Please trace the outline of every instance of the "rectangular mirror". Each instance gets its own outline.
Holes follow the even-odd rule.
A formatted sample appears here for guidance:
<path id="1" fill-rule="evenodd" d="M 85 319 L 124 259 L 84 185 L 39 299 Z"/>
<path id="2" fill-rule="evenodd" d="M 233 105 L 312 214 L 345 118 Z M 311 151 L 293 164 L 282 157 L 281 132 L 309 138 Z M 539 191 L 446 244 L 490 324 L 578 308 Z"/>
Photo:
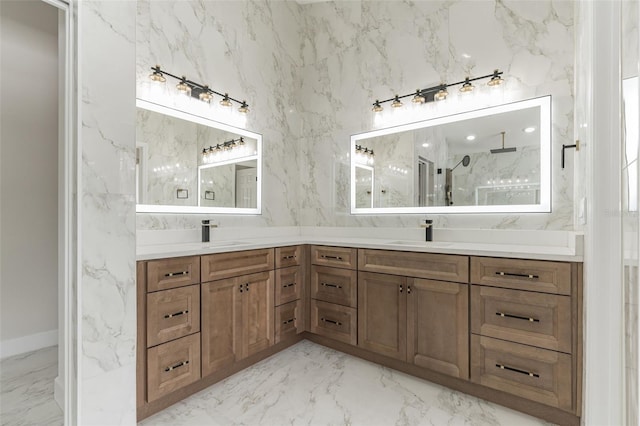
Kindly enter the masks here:
<path id="1" fill-rule="evenodd" d="M 262 135 L 216 122 L 206 118 L 138 99 L 137 104 L 136 137 L 136 188 L 137 212 L 174 213 L 214 213 L 261 214 L 261 161 Z"/>
<path id="2" fill-rule="evenodd" d="M 351 214 L 541 212 L 551 212 L 551 96 L 542 97 L 355 135 L 351 137 Z M 364 197 L 364 179 L 371 177 L 371 198 Z"/>

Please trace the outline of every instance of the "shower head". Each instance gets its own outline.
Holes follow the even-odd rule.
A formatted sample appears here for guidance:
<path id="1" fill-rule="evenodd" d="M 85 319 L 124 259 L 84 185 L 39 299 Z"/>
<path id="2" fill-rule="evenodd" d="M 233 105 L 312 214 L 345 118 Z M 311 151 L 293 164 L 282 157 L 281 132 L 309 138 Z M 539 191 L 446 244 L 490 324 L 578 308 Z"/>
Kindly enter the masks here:
<path id="1" fill-rule="evenodd" d="M 502 139 L 502 148 L 494 149 L 490 149 L 491 154 L 495 154 L 511 152 L 516 152 L 516 147 L 505 148 L 505 131 L 501 131 Z"/>
<path id="2" fill-rule="evenodd" d="M 470 157 L 469 155 L 465 155 L 462 160 L 458 163 L 451 169 L 452 171 L 461 164 L 464 166 L 462 167 L 467 167 L 470 163 Z"/>

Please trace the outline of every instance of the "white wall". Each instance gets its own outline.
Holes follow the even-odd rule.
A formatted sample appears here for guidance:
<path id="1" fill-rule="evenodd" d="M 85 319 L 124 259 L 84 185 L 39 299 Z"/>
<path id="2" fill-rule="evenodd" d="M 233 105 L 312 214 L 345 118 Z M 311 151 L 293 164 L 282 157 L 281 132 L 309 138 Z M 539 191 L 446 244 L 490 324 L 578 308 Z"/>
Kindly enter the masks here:
<path id="1" fill-rule="evenodd" d="M 0 207 L 1 251 L 0 282 L 0 354 L 4 356 L 56 344 L 58 289 L 57 254 L 58 110 L 58 9 L 39 1 L 2 1 L 0 8 L 1 24 L 1 69 L 0 94 L 1 98 L 0 153 Z"/>

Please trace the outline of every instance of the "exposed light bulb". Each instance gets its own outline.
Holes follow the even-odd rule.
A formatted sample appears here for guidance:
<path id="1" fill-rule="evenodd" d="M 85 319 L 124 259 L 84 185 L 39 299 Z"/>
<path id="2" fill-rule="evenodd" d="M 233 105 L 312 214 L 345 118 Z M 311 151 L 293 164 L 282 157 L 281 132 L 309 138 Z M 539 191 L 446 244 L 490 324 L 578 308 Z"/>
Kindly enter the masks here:
<path id="1" fill-rule="evenodd" d="M 232 104 L 228 96 L 229 95 L 225 93 L 224 98 L 220 101 L 220 105 L 224 106 L 225 107 L 231 107 L 232 105 Z"/>
<path id="2" fill-rule="evenodd" d="M 426 101 L 425 97 L 421 95 L 421 93 L 419 89 L 417 89 L 416 92 L 415 96 L 413 97 L 412 102 L 418 104 L 422 104 L 426 102 Z"/>
<path id="3" fill-rule="evenodd" d="M 249 112 L 249 108 L 247 103 L 244 101 L 242 101 L 242 103 L 238 110 L 241 113 L 245 114 Z"/>
<path id="4" fill-rule="evenodd" d="M 213 97 L 213 96 L 210 92 L 209 86 L 205 85 L 202 92 L 199 95 L 199 99 L 204 102 L 210 103 Z"/>
<path id="5" fill-rule="evenodd" d="M 181 93 L 186 95 L 190 93 L 191 89 L 191 87 L 187 84 L 185 76 L 183 76 L 180 82 L 176 85 L 176 89 Z"/>
<path id="6" fill-rule="evenodd" d="M 473 91 L 474 89 L 474 87 L 470 80 L 468 76 L 465 80 L 464 84 L 462 86 L 459 90 L 461 93 L 469 93 Z"/>
<path id="7" fill-rule="evenodd" d="M 495 87 L 501 85 L 504 81 L 499 74 L 499 70 L 495 69 L 493 75 L 487 85 L 491 87 Z"/>
<path id="8" fill-rule="evenodd" d="M 394 108 L 399 108 L 403 106 L 403 104 L 400 100 L 398 95 L 395 95 L 394 101 L 392 102 L 391 106 Z"/>
<path id="9" fill-rule="evenodd" d="M 383 111 L 383 107 L 380 104 L 379 100 L 376 100 L 372 109 L 373 112 L 379 112 Z"/>

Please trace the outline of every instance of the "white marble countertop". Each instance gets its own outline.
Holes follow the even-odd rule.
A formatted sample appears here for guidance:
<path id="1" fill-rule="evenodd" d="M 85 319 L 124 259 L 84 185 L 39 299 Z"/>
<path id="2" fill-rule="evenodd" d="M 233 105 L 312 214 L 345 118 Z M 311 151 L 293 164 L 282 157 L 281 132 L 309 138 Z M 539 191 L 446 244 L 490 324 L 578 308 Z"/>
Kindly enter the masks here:
<path id="1" fill-rule="evenodd" d="M 409 233 L 387 228 L 369 228 L 354 230 L 350 228 L 295 228 L 271 228 L 263 230 L 252 237 L 228 230 L 212 230 L 211 242 L 207 243 L 182 241 L 199 235 L 199 231 L 190 231 L 179 238 L 175 238 L 175 231 L 143 231 L 151 234 L 144 235 L 137 248 L 137 260 L 147 260 L 172 257 L 199 255 L 303 244 L 310 244 L 405 251 L 531 259 L 581 262 L 583 258 L 582 253 L 582 234 L 568 231 L 512 231 L 490 230 L 434 230 L 434 241 L 428 242 L 418 239 L 422 234 L 415 231 Z M 172 238 L 166 232 L 174 232 Z"/>

